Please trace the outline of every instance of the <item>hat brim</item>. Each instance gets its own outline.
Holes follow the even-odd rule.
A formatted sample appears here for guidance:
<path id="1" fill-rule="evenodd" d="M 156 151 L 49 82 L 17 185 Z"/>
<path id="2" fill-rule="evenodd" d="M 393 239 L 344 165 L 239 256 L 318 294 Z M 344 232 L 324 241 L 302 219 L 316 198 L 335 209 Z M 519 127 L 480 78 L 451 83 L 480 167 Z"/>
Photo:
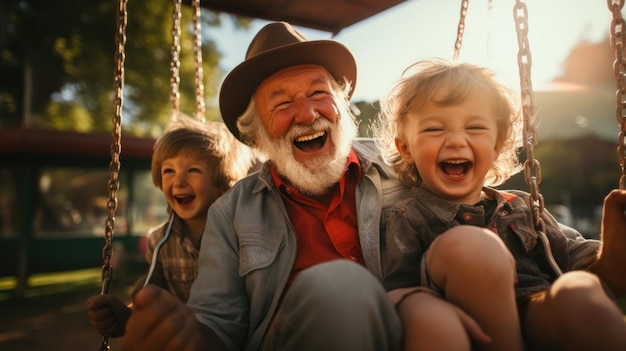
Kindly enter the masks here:
<path id="1" fill-rule="evenodd" d="M 246 110 L 254 93 L 263 80 L 282 69 L 295 65 L 306 64 L 315 64 L 326 68 L 337 81 L 342 82 L 344 79 L 351 83 L 351 89 L 348 96 L 350 99 L 356 83 L 356 62 L 351 52 L 342 44 L 336 41 L 328 40 L 319 40 L 317 41 L 308 41 L 277 48 L 255 56 L 245 61 L 233 69 L 226 77 L 221 88 L 219 98 L 219 105 L 223 120 L 227 127 L 236 138 L 241 140 L 237 126 L 237 120 Z"/>

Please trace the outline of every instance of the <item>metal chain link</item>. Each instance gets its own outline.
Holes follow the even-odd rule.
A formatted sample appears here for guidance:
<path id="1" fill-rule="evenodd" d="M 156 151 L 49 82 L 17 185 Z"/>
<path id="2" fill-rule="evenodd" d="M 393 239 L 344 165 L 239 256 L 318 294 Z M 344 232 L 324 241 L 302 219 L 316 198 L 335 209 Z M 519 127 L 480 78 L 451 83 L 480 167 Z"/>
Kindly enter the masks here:
<path id="1" fill-rule="evenodd" d="M 544 199 L 539 190 L 539 185 L 542 181 L 541 168 L 539 161 L 535 158 L 534 149 L 538 143 L 537 132 L 534 122 L 534 96 L 531 79 L 531 75 L 532 57 L 530 51 L 528 39 L 528 14 L 526 5 L 521 1 L 517 0 L 513 10 L 519 47 L 518 58 L 518 63 L 520 79 L 521 97 L 523 121 L 523 146 L 527 155 L 527 159 L 524 164 L 524 172 L 525 180 L 530 189 L 529 206 L 532 212 L 532 220 L 539 239 L 540 240 L 549 263 L 555 274 L 559 277 L 563 272 L 554 258 L 551 249 L 550 243 L 545 233 L 545 223 L 541 217 L 544 210 Z"/>
<path id="2" fill-rule="evenodd" d="M 114 114 L 112 120 L 113 125 L 111 150 L 111 161 L 109 166 L 110 174 L 110 179 L 108 183 L 108 187 L 109 197 L 107 203 L 108 216 L 105 225 L 105 244 L 102 251 L 103 262 L 102 271 L 102 283 L 101 294 L 106 294 L 109 290 L 109 285 L 112 279 L 113 269 L 111 264 L 112 248 L 112 241 L 114 233 L 115 221 L 115 213 L 118 204 L 117 193 L 119 186 L 119 181 L 120 163 L 119 159 L 121 151 L 121 132 L 123 103 L 124 69 L 125 53 L 124 49 L 126 42 L 127 8 L 127 0 L 120 0 L 118 8 L 117 17 L 116 47 L 115 58 L 114 81 L 115 96 L 114 97 Z M 103 337 L 99 351 L 111 350 L 108 344 L 108 338 Z"/>
<path id="3" fill-rule="evenodd" d="M 174 0 L 174 5 L 172 31 L 171 59 L 170 66 L 171 76 L 170 80 L 171 92 L 171 99 L 172 109 L 171 120 L 175 120 L 180 107 L 180 91 L 179 93 L 180 77 L 179 73 L 180 65 L 179 57 L 181 48 L 180 43 L 181 23 L 181 8 L 182 0 Z"/>
<path id="4" fill-rule="evenodd" d="M 618 145 L 617 149 L 618 161 L 621 167 L 622 171 L 619 181 L 619 185 L 620 189 L 626 189 L 626 76 L 626 23 L 622 15 L 621 11 L 624 5 L 624 0 L 607 0 L 607 5 L 612 14 L 612 18 L 610 30 L 611 45 L 615 54 L 615 60 L 613 66 L 614 74 L 616 82 L 616 118 L 620 128 L 618 136 Z"/>
<path id="5" fill-rule="evenodd" d="M 201 121 L 205 121 L 205 107 L 203 77 L 202 56 L 201 25 L 200 21 L 201 15 L 200 0 L 192 0 L 193 17 L 193 34 L 195 65 L 195 76 L 196 98 L 196 118 Z"/>
<path id="6" fill-rule="evenodd" d="M 465 20 L 467 13 L 469 0 L 462 0 L 462 2 L 460 14 L 460 18 L 457 30 L 457 37 L 455 43 L 454 50 L 454 54 L 453 58 L 455 61 L 459 59 L 465 27 Z"/>
<path id="7" fill-rule="evenodd" d="M 518 57 L 518 62 L 520 79 L 521 97 L 523 120 L 523 146 L 527 154 L 527 159 L 524 165 L 524 172 L 525 180 L 530 188 L 530 205 L 533 215 L 533 222 L 536 229 L 543 231 L 543 223 L 541 220 L 541 215 L 544 209 L 544 201 L 539 189 L 539 185 L 542 181 L 541 172 L 539 161 L 535 159 L 534 148 L 538 142 L 536 129 L 533 122 L 534 112 L 534 98 L 531 79 L 531 73 L 532 59 L 529 47 L 528 34 L 527 8 L 525 3 L 517 0 L 514 9 L 513 13 L 515 21 L 519 48 Z"/>

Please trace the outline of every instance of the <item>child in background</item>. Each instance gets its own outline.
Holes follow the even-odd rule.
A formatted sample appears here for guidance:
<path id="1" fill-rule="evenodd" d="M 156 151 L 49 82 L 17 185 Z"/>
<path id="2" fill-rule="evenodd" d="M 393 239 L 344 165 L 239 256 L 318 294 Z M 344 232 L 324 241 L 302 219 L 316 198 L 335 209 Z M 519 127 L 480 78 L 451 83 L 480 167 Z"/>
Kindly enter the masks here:
<path id="1" fill-rule="evenodd" d="M 540 234 L 534 227 L 528 192 L 494 189 L 520 170 L 518 156 L 520 117 L 510 91 L 497 83 L 492 72 L 475 65 L 432 59 L 418 62 L 409 67 L 381 105 L 382 111 L 376 130 L 379 146 L 404 183 L 412 187 L 410 196 L 396 204 L 390 213 L 387 224 L 387 263 L 384 284 L 396 306 L 405 327 L 405 350 L 626 350 L 626 322 L 614 299 L 626 294 L 626 263 L 626 217 L 624 213 L 626 190 L 614 190 L 605 198 L 602 235 L 603 241 L 587 240 L 574 230 L 562 226 L 545 210 L 542 214 L 543 229 Z M 540 237 L 544 232 L 547 238 L 544 243 Z"/>
<path id="2" fill-rule="evenodd" d="M 148 282 L 167 290 L 185 303 L 188 299 L 191 286 L 197 275 L 197 265 L 199 249 L 208 209 L 213 202 L 236 182 L 247 174 L 255 160 L 252 150 L 234 138 L 222 122 L 201 122 L 180 114 L 154 145 L 151 168 L 153 183 L 162 190 L 168 205 L 169 221 L 150 230 L 147 235 L 146 259 L 151 266 L 156 245 L 164 238 L 171 221 L 171 232 L 159 251 L 153 274 Z M 109 337 L 123 336 L 126 323 L 131 312 L 130 308 L 114 295 L 94 295 L 88 299 L 89 316 L 92 324 L 102 336 Z M 133 294 L 144 285 L 147 274 L 136 283 Z"/>

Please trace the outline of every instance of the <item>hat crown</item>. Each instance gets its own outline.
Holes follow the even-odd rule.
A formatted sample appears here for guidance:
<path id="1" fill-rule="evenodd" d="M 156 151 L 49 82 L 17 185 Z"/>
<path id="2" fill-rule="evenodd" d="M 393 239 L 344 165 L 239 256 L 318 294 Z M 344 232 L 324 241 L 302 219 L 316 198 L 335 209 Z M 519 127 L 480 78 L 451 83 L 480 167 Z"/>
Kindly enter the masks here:
<path id="1" fill-rule="evenodd" d="M 258 32 L 251 43 L 246 54 L 246 60 L 269 51 L 282 47 L 308 41 L 308 40 L 288 23 L 284 22 L 276 22 L 267 25 Z"/>

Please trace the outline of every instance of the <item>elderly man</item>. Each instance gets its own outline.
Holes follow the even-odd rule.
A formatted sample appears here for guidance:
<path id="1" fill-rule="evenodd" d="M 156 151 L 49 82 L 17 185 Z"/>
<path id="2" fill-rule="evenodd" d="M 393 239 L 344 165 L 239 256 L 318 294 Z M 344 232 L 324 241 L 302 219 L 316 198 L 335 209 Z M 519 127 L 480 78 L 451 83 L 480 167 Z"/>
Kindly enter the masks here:
<path id="1" fill-rule="evenodd" d="M 237 138 L 264 153 L 268 160 L 260 171 L 240 181 L 210 208 L 200 250 L 199 271 L 187 305 L 178 302 L 164 291 L 149 286 L 135 295 L 133 311 L 122 344 L 123 350 L 360 350 L 399 350 L 402 329 L 394 308 L 381 285 L 384 257 L 384 237 L 382 221 L 387 208 L 402 197 L 406 190 L 383 164 L 372 140 L 356 139 L 357 128 L 348 106 L 356 78 L 356 65 L 351 52 L 340 43 L 330 40 L 308 41 L 287 23 L 277 21 L 262 28 L 250 44 L 245 60 L 226 77 L 220 92 L 220 107 L 225 124 Z"/>

